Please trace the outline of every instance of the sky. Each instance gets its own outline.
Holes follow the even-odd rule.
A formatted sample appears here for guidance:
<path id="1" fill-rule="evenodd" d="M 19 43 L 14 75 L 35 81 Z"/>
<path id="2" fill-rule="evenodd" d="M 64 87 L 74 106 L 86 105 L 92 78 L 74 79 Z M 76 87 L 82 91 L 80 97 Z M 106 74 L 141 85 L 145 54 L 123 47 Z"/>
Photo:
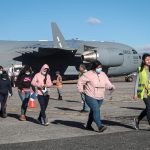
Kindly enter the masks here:
<path id="1" fill-rule="evenodd" d="M 56 22 L 60 28 L 66 40 L 76 38 L 83 40 L 88 40 L 107 41 L 124 43 L 134 47 L 143 47 L 150 48 L 150 0 L 0 0 L 0 40 L 14 40 L 25 41 L 48 40 L 52 40 L 51 30 L 50 25 L 51 22 Z"/>

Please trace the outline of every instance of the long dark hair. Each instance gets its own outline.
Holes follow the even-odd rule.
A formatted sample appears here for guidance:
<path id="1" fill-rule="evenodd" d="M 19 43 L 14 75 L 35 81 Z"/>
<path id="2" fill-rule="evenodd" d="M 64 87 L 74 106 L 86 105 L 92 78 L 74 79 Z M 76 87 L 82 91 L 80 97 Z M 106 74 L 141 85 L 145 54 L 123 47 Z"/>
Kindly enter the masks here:
<path id="1" fill-rule="evenodd" d="M 27 65 L 20 71 L 20 75 L 22 75 L 26 73 L 28 70 L 31 74 L 32 71 L 31 66 Z"/>
<path id="2" fill-rule="evenodd" d="M 150 57 L 150 54 L 146 53 L 144 55 L 143 53 L 141 66 L 140 72 L 142 72 L 144 68 L 144 67 L 146 64 L 145 63 L 145 59 L 148 57 Z M 149 73 L 150 71 L 150 65 L 149 67 Z"/>
<path id="3" fill-rule="evenodd" d="M 44 84 L 46 84 L 47 78 L 48 72 L 49 74 L 49 69 L 47 69 L 47 71 L 45 75 L 44 82 Z"/>
<path id="4" fill-rule="evenodd" d="M 95 70 L 97 67 L 101 65 L 102 66 L 101 62 L 97 60 L 98 61 L 93 62 L 91 68 L 91 70 Z"/>

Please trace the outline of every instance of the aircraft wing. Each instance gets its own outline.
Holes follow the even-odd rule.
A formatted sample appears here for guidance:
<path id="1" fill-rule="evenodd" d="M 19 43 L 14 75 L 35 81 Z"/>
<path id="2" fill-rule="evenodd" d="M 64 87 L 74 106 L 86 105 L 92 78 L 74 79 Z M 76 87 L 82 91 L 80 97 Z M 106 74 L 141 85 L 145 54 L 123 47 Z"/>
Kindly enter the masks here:
<path id="1" fill-rule="evenodd" d="M 74 56 L 76 54 L 77 50 L 76 49 L 72 50 L 63 49 L 59 48 L 47 48 L 39 47 L 38 50 L 26 51 L 19 51 L 17 52 L 23 55 L 28 55 L 38 57 L 42 57 L 54 55 L 70 55 Z"/>

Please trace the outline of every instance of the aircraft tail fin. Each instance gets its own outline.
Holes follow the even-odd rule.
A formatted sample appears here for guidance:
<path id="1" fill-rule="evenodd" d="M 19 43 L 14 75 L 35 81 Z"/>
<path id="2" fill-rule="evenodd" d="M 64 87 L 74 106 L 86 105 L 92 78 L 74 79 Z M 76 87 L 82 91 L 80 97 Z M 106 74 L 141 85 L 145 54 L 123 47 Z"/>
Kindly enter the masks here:
<path id="1" fill-rule="evenodd" d="M 67 49 L 69 48 L 64 38 L 64 37 L 58 27 L 56 23 L 54 22 L 51 23 L 52 30 L 53 40 L 53 44 L 54 48 L 58 48 Z"/>

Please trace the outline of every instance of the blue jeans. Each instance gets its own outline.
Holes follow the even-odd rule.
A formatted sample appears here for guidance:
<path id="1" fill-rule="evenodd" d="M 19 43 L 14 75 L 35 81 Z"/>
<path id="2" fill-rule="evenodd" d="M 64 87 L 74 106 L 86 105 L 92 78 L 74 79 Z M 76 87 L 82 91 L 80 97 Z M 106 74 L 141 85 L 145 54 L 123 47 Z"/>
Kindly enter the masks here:
<path id="1" fill-rule="evenodd" d="M 102 121 L 101 123 L 100 112 L 100 108 L 103 102 L 103 99 L 100 100 L 96 99 L 93 98 L 86 95 L 85 96 L 85 100 L 87 104 L 90 108 L 90 111 L 88 120 L 87 125 L 88 127 L 91 126 L 93 121 L 95 122 L 98 128 L 102 126 L 103 126 Z"/>
<path id="2" fill-rule="evenodd" d="M 85 94 L 81 93 L 81 98 L 83 102 L 83 106 L 82 110 L 85 111 L 89 111 L 89 109 L 90 109 L 85 100 Z"/>
<path id="3" fill-rule="evenodd" d="M 25 91 L 25 94 L 22 94 L 21 90 L 18 90 L 18 94 L 22 102 L 21 109 L 21 115 L 25 115 L 26 113 L 26 109 L 27 111 L 28 104 L 30 97 L 30 91 Z"/>
<path id="4" fill-rule="evenodd" d="M 149 98 L 144 98 L 143 100 L 146 106 L 146 107 L 141 113 L 138 118 L 138 121 L 141 121 L 146 115 L 147 117 L 147 119 L 150 126 L 150 96 L 147 97 Z"/>

